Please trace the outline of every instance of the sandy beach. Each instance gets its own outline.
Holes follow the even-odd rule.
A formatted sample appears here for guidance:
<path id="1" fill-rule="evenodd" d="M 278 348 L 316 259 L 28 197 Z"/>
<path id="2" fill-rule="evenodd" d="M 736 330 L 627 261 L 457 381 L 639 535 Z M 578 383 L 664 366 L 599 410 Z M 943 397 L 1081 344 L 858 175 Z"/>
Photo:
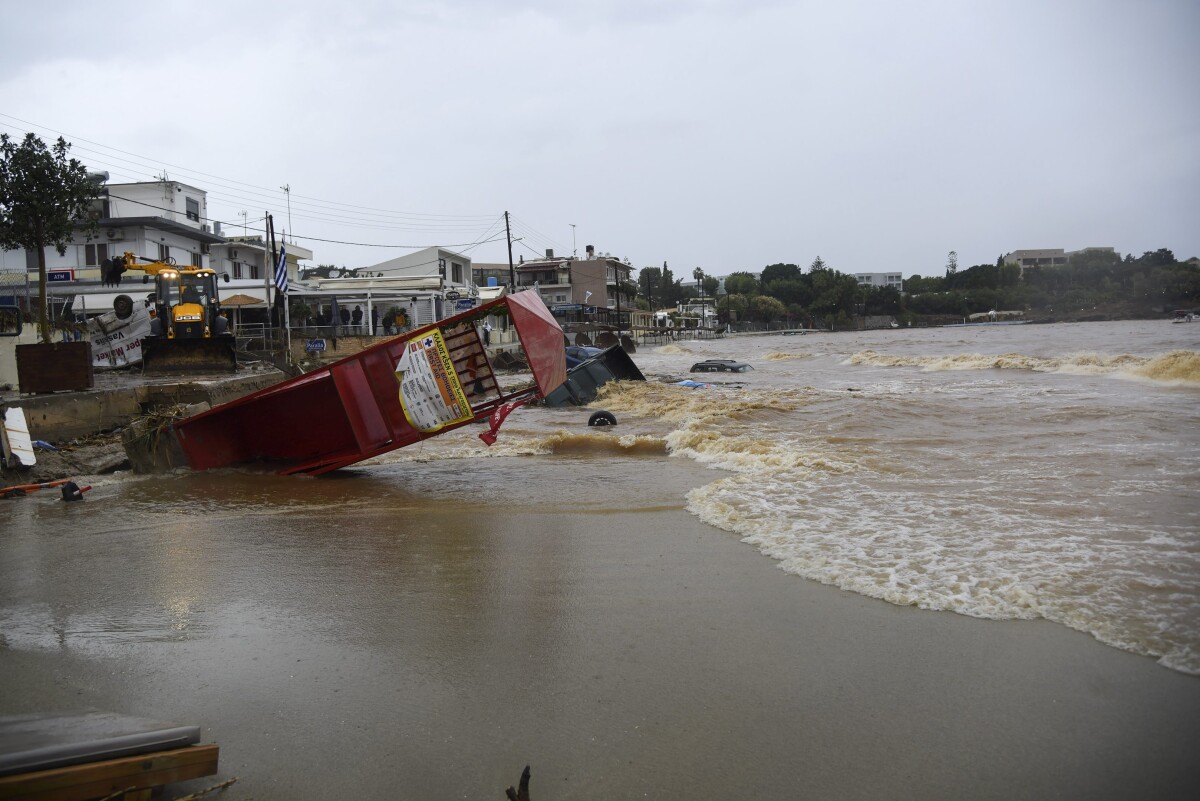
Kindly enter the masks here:
<path id="1" fill-rule="evenodd" d="M 714 476 L 688 460 L 646 456 L 602 461 L 556 457 L 456 460 L 376 466 L 317 481 L 252 476 L 231 496 L 227 473 L 102 483 L 84 505 L 23 502 L 6 505 L 0 579 L 0 713 L 96 708 L 202 724 L 205 739 L 221 744 L 221 778 L 241 777 L 224 798 L 499 798 L 530 763 L 534 799 L 647 798 L 1193 798 L 1199 786 L 1200 681 L 1049 622 L 985 620 L 888 604 L 791 576 L 735 536 L 703 524 L 683 508 L 684 493 Z M 511 483 L 488 480 L 498 471 L 523 477 L 520 500 L 510 496 Z M 173 786 L 168 797 L 209 785 L 214 779 Z"/>

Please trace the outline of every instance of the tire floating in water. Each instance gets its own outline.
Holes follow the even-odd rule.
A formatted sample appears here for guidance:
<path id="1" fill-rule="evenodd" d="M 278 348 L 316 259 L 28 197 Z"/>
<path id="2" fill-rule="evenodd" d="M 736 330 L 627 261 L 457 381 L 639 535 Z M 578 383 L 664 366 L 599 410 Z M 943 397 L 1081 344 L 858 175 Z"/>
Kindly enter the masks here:
<path id="1" fill-rule="evenodd" d="M 603 426 L 609 426 L 618 424 L 614 414 L 604 410 L 600 410 L 591 415 L 588 421 L 588 427 Z"/>

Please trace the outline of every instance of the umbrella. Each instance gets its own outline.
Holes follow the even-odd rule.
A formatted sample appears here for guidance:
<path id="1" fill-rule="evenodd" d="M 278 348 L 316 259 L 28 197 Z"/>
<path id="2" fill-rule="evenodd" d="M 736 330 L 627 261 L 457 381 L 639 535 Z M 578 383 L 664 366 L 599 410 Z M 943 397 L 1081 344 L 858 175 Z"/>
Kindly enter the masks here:
<path id="1" fill-rule="evenodd" d="M 237 307 L 255 305 L 266 305 L 263 299 L 243 294 L 236 294 L 227 298 L 221 300 L 221 306 L 230 306 Z"/>
<path id="2" fill-rule="evenodd" d="M 222 307 L 230 307 L 234 309 L 236 316 L 235 327 L 241 327 L 241 319 L 240 315 L 241 307 L 250 306 L 256 306 L 265 307 L 265 301 L 259 298 L 239 293 L 226 298 L 221 299 L 220 303 Z"/>

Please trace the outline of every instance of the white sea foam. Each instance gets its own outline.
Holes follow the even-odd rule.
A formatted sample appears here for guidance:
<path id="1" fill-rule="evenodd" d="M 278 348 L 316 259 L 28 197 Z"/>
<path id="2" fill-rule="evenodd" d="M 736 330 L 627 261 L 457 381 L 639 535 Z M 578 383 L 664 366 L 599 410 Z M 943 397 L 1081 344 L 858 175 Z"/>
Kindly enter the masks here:
<path id="1" fill-rule="evenodd" d="M 867 350 L 852 354 L 845 364 L 887 367 L 918 367 L 925 371 L 1009 369 L 1080 375 L 1113 375 L 1119 377 L 1169 383 L 1183 386 L 1200 385 L 1200 352 L 1179 350 L 1152 357 L 1129 354 L 1114 354 L 1082 352 L 1052 357 L 1033 356 L 1014 352 L 995 355 L 972 353 L 937 355 L 888 354 Z"/>
<path id="2" fill-rule="evenodd" d="M 670 423 L 664 439 L 670 452 L 731 473 L 689 493 L 689 509 L 705 521 L 739 535 L 789 572 L 893 603 L 999 619 L 1044 618 L 1087 632 L 1106 644 L 1157 657 L 1164 666 L 1200 674 L 1200 416 L 1186 394 L 1171 394 L 1171 386 L 1197 386 L 1197 352 L 1160 335 L 1159 356 L 1125 353 L 1123 327 L 1028 327 L 963 335 L 928 331 L 921 342 L 885 335 L 856 335 L 858 347 L 840 355 L 791 358 L 781 341 L 706 343 L 712 354 L 760 364 L 755 383 L 673 397 L 659 388 L 604 399 L 629 413 Z M 1144 381 L 1142 394 L 1086 380 L 1096 375 Z M 878 367 L 920 367 L 881 381 Z M 682 350 L 657 364 L 667 369 L 692 355 Z M 991 355 L 973 350 L 979 344 L 1010 345 Z M 1051 384 L 1037 380 L 1038 373 L 1052 373 L 1064 379 Z M 953 372 L 996 372 L 955 378 Z"/>
<path id="3" fill-rule="evenodd" d="M 597 403 L 621 420 L 615 431 L 587 430 L 587 411 L 533 410 L 510 419 L 493 449 L 482 448 L 472 427 L 426 442 L 418 459 L 558 453 L 591 457 L 670 454 L 725 472 L 689 494 L 688 508 L 706 522 L 738 534 L 789 572 L 890 602 L 989 618 L 1045 618 L 1089 633 L 1105 643 L 1154 657 L 1181 672 L 1200 673 L 1200 415 L 1191 392 L 1197 354 L 1178 331 L 1153 330 L 1138 339 L 1128 325 L 1098 326 L 1027 326 L 975 331 L 873 332 L 804 339 L 822 348 L 801 353 L 780 337 L 679 343 L 647 350 L 633 357 L 654 382 L 606 384 Z M 700 355 L 745 360 L 758 368 L 740 383 L 692 390 L 670 384 Z M 1134 339 L 1158 357 L 1125 353 Z M 1142 383 L 1095 381 L 1093 376 L 1128 378 Z"/>

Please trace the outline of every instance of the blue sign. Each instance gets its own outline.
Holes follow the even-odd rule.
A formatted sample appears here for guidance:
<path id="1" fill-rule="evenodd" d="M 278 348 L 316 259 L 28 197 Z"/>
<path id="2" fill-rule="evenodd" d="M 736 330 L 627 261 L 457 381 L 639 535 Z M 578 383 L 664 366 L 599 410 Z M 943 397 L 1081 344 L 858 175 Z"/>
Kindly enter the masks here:
<path id="1" fill-rule="evenodd" d="M 53 270 L 47 271 L 47 282 L 70 282 L 74 280 L 74 270 Z"/>
<path id="2" fill-rule="evenodd" d="M 475 307 L 476 303 L 475 299 L 469 298 L 461 299 L 456 301 L 456 310 L 467 310 Z"/>
<path id="3" fill-rule="evenodd" d="M 306 341 L 305 348 L 306 352 L 311 353 L 320 353 L 326 351 L 326 341 L 323 339 L 312 339 Z"/>

